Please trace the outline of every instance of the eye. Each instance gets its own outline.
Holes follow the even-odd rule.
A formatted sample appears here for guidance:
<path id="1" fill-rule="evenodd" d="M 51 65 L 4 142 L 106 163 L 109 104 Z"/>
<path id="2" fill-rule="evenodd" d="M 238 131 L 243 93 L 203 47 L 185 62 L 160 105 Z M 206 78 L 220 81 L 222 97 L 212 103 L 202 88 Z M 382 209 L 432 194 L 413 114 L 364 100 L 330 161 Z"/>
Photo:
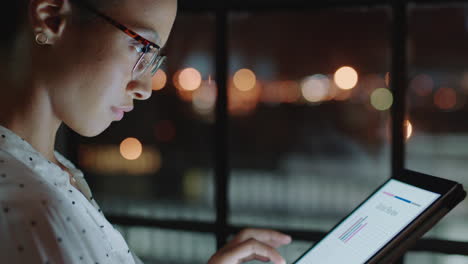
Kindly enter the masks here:
<path id="1" fill-rule="evenodd" d="M 142 53 L 143 51 L 143 47 L 141 46 L 135 45 L 133 46 L 135 50 L 139 53 Z"/>
<path id="2" fill-rule="evenodd" d="M 139 53 L 142 53 L 144 49 L 144 46 L 140 43 L 137 41 L 133 41 L 130 43 L 133 48 Z"/>

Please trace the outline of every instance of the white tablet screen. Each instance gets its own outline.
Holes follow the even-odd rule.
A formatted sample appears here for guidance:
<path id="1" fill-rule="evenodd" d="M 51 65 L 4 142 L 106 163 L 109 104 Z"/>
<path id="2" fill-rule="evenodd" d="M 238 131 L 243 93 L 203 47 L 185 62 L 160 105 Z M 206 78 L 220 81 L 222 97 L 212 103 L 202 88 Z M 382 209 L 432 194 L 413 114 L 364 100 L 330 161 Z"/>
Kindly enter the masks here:
<path id="1" fill-rule="evenodd" d="M 355 211 L 304 256 L 297 261 L 298 264 L 325 264 L 329 263 L 333 264 L 344 263 L 365 263 L 393 238 L 436 200 L 441 195 L 392 179 L 391 179 Z"/>

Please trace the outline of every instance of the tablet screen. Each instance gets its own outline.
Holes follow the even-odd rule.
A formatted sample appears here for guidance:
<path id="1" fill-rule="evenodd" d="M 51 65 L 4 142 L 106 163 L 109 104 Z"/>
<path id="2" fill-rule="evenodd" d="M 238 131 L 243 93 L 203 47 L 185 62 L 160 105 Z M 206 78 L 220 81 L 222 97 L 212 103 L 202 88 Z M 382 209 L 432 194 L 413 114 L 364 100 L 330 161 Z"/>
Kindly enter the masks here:
<path id="1" fill-rule="evenodd" d="M 340 224 L 336 227 L 323 239 L 296 262 L 297 264 L 352 263 L 365 263 L 427 208 L 441 195 L 402 182 L 394 179 L 391 179 L 376 192 Z"/>

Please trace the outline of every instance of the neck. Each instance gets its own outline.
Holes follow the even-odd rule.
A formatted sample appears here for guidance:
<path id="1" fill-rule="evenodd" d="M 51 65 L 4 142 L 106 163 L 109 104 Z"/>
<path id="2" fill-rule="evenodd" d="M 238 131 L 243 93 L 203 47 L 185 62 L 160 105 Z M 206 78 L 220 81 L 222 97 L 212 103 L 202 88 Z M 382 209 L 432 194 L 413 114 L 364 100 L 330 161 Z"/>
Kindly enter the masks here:
<path id="1" fill-rule="evenodd" d="M 62 122 L 54 114 L 49 98 L 48 94 L 46 89 L 31 84 L 31 83 L 21 85 L 9 83 L 10 85 L 4 86 L 0 100 L 0 125 L 9 129 L 27 141 L 39 152 L 51 162 L 58 163 L 54 154 L 54 150 L 56 134 Z M 2 83 L 8 83 L 7 81 Z"/>

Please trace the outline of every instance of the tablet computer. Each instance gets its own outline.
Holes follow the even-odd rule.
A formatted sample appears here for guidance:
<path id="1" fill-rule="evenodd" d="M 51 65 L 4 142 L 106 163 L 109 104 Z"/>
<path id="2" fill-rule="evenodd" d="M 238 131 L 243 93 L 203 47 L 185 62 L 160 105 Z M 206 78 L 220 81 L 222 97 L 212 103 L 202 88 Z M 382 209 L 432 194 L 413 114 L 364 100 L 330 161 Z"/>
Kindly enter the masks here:
<path id="1" fill-rule="evenodd" d="M 399 176 L 390 178 L 383 184 L 355 209 L 334 227 L 319 241 L 294 262 L 294 264 L 335 264 L 350 263 L 354 264 L 363 263 L 390 263 L 401 257 L 408 248 L 453 208 L 465 198 L 466 194 L 461 185 L 456 182 L 408 170 L 404 170 Z"/>

